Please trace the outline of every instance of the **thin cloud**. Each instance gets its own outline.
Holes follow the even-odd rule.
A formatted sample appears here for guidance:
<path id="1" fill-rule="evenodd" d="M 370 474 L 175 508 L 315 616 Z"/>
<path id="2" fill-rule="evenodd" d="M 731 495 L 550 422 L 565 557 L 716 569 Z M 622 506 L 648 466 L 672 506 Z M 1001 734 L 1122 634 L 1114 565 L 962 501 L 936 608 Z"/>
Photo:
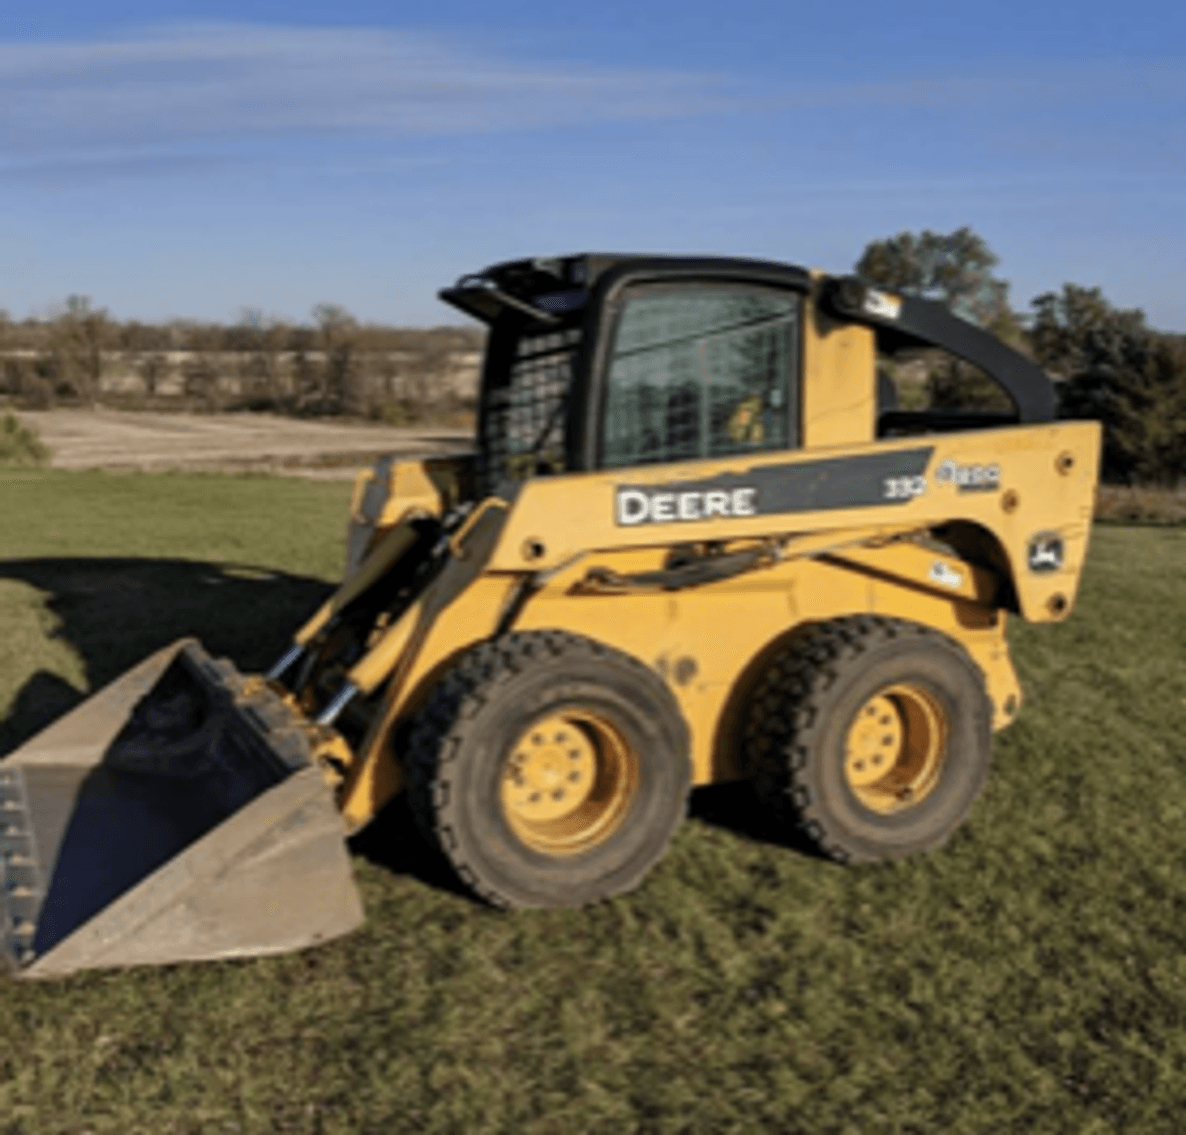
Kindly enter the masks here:
<path id="1" fill-rule="evenodd" d="M 0 149 L 14 161 L 136 150 L 316 136 L 455 135 L 550 127 L 589 122 L 694 115 L 730 105 L 715 77 L 683 72 L 562 68 L 500 59 L 445 40 L 400 31 L 293 28 L 230 24 L 168 25 L 112 40 L 83 43 L 0 43 Z"/>

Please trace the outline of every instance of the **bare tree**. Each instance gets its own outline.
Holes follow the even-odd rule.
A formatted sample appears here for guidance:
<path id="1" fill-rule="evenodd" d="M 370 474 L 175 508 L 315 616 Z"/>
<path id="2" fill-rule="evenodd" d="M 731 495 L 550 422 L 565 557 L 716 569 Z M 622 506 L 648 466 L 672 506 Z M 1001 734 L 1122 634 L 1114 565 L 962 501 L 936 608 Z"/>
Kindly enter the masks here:
<path id="1" fill-rule="evenodd" d="M 191 324 L 184 328 L 185 344 L 188 349 L 188 356 L 181 366 L 185 394 L 200 401 L 208 409 L 218 409 L 222 407 L 221 379 L 222 375 L 221 358 L 222 335 L 221 328 L 213 325 Z"/>
<path id="2" fill-rule="evenodd" d="M 285 408 L 288 398 L 283 367 L 283 357 L 290 330 L 284 322 L 265 316 L 259 308 L 243 308 L 236 326 L 228 329 L 224 338 L 224 346 L 239 357 L 238 371 L 241 394 L 249 405 L 276 410 Z"/>
<path id="3" fill-rule="evenodd" d="M 71 394 L 93 402 L 100 394 L 103 371 L 103 349 L 110 344 L 112 327 L 107 310 L 93 308 L 90 297 L 75 294 L 68 297 L 63 311 L 50 321 L 49 354 L 51 375 L 56 381 L 58 394 Z"/>
<path id="4" fill-rule="evenodd" d="M 315 306 L 312 313 L 317 328 L 322 357 L 315 407 L 322 413 L 341 413 L 354 407 L 357 400 L 356 395 L 357 368 L 355 355 L 356 349 L 357 322 L 342 306 L 324 303 Z"/>

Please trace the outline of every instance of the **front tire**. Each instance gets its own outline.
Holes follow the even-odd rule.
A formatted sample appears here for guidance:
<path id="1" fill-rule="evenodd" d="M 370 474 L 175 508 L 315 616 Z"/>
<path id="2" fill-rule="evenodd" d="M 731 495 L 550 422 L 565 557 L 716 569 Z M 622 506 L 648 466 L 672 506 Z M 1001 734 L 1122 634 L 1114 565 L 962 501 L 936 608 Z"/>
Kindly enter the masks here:
<path id="1" fill-rule="evenodd" d="M 690 780 L 687 730 L 673 696 L 656 674 L 624 654 L 579 636 L 554 631 L 519 633 L 475 646 L 439 681 L 412 728 L 407 761 L 410 807 L 422 832 L 443 852 L 463 881 L 482 898 L 499 907 L 583 906 L 633 889 L 663 853 L 685 810 Z"/>
<path id="2" fill-rule="evenodd" d="M 942 845 L 965 819 L 985 780 L 991 752 L 991 709 L 980 670 L 958 643 L 932 630 L 903 620 L 860 616 L 835 620 L 809 628 L 772 664 L 756 693 L 745 745 L 758 790 L 784 821 L 795 826 L 827 857 L 846 862 L 874 861 L 928 850 Z"/>

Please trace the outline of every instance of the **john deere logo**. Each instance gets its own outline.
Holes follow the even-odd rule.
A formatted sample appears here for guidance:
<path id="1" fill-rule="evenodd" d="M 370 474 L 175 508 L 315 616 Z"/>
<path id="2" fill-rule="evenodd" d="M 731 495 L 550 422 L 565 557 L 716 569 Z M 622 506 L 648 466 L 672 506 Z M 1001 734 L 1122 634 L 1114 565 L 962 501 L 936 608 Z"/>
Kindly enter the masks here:
<path id="1" fill-rule="evenodd" d="M 1063 566 L 1065 551 L 1061 536 L 1053 532 L 1043 532 L 1035 535 L 1029 540 L 1027 552 L 1027 565 L 1031 572 L 1040 573 L 1057 571 Z"/>
<path id="2" fill-rule="evenodd" d="M 688 522 L 723 517 L 754 516 L 757 511 L 756 503 L 757 489 L 751 485 L 728 490 L 645 491 L 637 488 L 618 488 L 616 496 L 616 519 L 618 524 L 626 526 L 650 523 Z"/>

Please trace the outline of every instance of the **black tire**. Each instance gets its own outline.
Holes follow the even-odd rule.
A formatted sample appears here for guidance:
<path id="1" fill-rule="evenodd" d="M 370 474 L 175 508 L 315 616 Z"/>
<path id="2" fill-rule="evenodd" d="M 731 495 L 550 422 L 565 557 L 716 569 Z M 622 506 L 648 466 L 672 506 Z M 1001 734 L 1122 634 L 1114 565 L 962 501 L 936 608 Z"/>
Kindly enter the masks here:
<path id="1" fill-rule="evenodd" d="M 673 695 L 657 675 L 628 656 L 590 640 L 559 631 L 517 633 L 481 644 L 467 652 L 434 688 L 411 730 L 407 760 L 409 806 L 423 834 L 444 853 L 462 880 L 480 897 L 499 907 L 558 907 L 586 905 L 633 889 L 660 858 L 685 811 L 690 783 L 688 732 Z M 584 802 L 554 819 L 539 818 L 539 809 L 569 807 L 528 792 L 556 769 L 577 782 L 572 799 L 587 791 Z M 541 722 L 558 725 L 557 743 L 535 731 Z"/>
<path id="2" fill-rule="evenodd" d="M 942 845 L 966 817 L 986 778 L 991 750 L 991 708 L 980 670 L 958 643 L 930 629 L 902 620 L 861 616 L 839 619 L 806 629 L 774 663 L 757 687 L 745 745 L 758 792 L 784 822 L 792 824 L 827 857 L 844 862 L 867 862 L 929 850 Z"/>

